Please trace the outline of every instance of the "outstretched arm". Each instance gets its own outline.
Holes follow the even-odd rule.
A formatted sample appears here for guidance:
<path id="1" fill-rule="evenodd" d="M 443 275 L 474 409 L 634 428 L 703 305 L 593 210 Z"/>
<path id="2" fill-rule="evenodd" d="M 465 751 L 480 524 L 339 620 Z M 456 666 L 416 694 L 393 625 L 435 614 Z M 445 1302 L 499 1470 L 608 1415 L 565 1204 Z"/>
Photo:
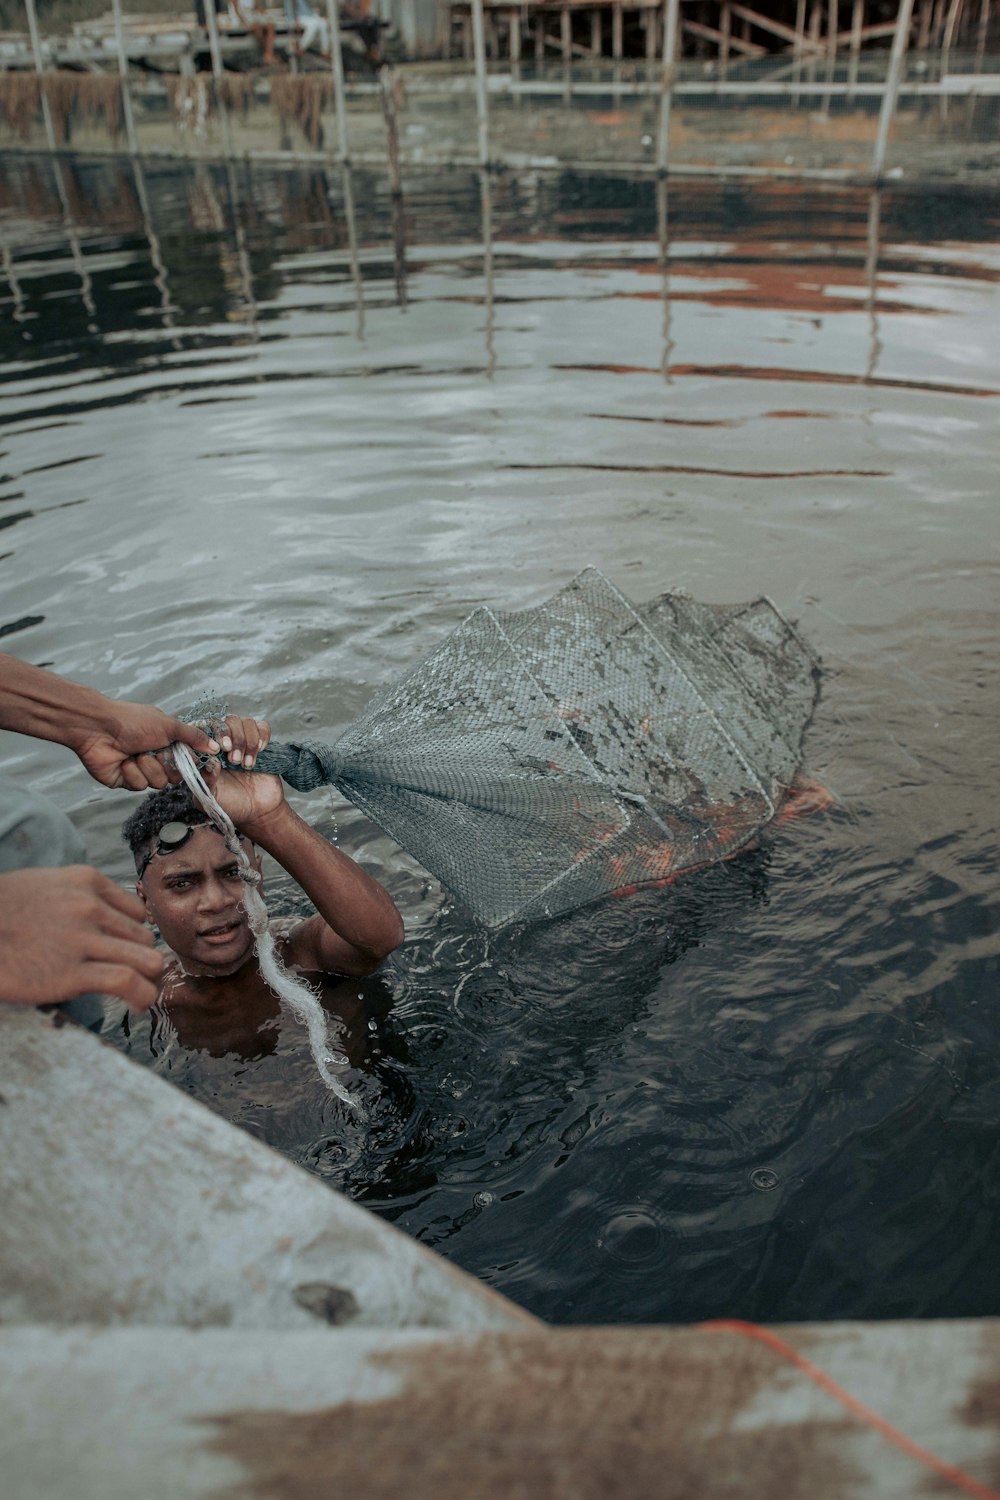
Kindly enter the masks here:
<path id="1" fill-rule="evenodd" d="M 0 653 L 0 727 L 65 745 L 76 753 L 91 775 L 106 786 L 137 791 L 159 788 L 180 777 L 151 752 L 179 740 L 198 752 L 215 755 L 220 747 L 199 728 L 186 724 L 152 706 L 114 701 L 94 690 Z"/>

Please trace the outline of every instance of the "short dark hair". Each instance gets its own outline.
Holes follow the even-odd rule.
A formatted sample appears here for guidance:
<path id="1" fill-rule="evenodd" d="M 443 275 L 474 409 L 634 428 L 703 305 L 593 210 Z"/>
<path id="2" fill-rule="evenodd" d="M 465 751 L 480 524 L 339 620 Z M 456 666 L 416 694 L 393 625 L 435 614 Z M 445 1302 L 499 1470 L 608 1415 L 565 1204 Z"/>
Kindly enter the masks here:
<path id="1" fill-rule="evenodd" d="M 208 817 L 195 802 L 187 786 L 180 782 L 150 793 L 128 817 L 122 827 L 122 838 L 129 845 L 138 870 L 151 842 L 165 825 L 171 822 L 180 822 L 192 827 L 208 823 Z"/>

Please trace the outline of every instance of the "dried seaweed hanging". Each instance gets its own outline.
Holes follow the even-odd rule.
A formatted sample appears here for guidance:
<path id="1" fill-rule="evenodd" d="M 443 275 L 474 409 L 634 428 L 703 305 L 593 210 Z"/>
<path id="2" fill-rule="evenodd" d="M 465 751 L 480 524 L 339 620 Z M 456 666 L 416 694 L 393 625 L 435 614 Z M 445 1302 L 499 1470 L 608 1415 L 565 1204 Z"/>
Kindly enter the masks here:
<path id="1" fill-rule="evenodd" d="M 9 129 L 23 139 L 27 138 L 39 114 L 41 94 L 38 74 L 8 71 L 0 74 L 0 100 L 2 104 L 4 120 Z"/>
<path id="2" fill-rule="evenodd" d="M 221 99 L 225 108 L 232 112 L 239 112 L 245 119 L 249 112 L 250 105 L 254 97 L 254 79 L 252 75 L 243 73 L 223 73 L 220 82 Z"/>
<path id="3" fill-rule="evenodd" d="M 43 88 L 47 99 L 56 140 L 60 145 L 69 142 L 72 123 L 104 123 L 113 138 L 119 134 L 123 116 L 120 80 L 114 75 L 86 74 L 69 71 L 51 71 L 43 75 L 12 72 L 0 74 L 0 96 L 7 125 L 24 139 L 39 116 Z"/>
<path id="4" fill-rule="evenodd" d="M 301 75 L 275 76 L 271 82 L 272 103 L 284 125 L 295 124 L 314 148 L 321 148 L 323 143 L 322 114 L 333 107 L 333 93 L 332 80 L 325 75 Z"/>

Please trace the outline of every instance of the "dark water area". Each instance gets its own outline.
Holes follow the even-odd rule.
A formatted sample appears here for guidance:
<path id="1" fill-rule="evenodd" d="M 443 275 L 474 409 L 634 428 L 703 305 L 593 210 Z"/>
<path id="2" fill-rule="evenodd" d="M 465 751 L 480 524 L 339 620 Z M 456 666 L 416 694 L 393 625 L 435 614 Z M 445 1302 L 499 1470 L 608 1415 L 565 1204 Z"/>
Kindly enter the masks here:
<path id="1" fill-rule="evenodd" d="M 1000 194 L 683 182 L 669 190 L 618 175 L 436 174 L 411 179 L 401 202 L 369 174 L 7 158 L 0 166 L 0 629 L 7 650 L 118 695 L 182 709 L 209 692 L 271 719 L 277 738 L 335 739 L 370 698 L 479 605 L 526 608 L 593 563 L 637 601 L 679 586 L 712 603 L 768 595 L 801 626 L 825 664 L 804 762 L 836 798 L 832 809 L 772 829 L 760 849 L 682 882 L 529 928 L 485 935 L 392 840 L 331 793 L 293 799 L 300 812 L 385 881 L 406 917 L 408 941 L 379 977 L 343 989 L 349 1083 L 369 1112 L 363 1122 L 323 1089 L 296 1023 L 279 1019 L 210 1055 L 146 1020 L 109 1026 L 113 1042 L 526 1307 L 556 1322 L 675 1321 L 726 1315 L 769 1320 L 1000 1314 L 995 1237 L 1000 1196 L 997 839 L 997 614 Z M 4 736 L 0 765 L 70 810 L 99 866 L 128 881 L 118 828 L 131 803 L 90 783 L 66 751 Z M 280 871 L 268 880 L 274 912 L 300 910 Z"/>

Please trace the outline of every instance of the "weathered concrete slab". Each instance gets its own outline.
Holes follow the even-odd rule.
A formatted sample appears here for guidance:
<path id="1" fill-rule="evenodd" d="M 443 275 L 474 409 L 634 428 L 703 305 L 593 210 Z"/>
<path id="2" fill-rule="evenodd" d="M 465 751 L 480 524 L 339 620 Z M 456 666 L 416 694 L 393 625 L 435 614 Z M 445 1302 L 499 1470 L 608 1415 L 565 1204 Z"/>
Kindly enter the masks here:
<path id="1" fill-rule="evenodd" d="M 335 1494 L 358 1500 L 652 1500 L 714 1500 L 771 1496 L 783 1500 L 903 1500 L 961 1492 L 844 1407 L 769 1349 L 727 1332 L 626 1328 L 453 1334 L 359 1330 L 295 1332 L 161 1329 L 56 1330 L 22 1327 L 0 1329 L 0 1466 L 5 1500 L 312 1500 Z M 1000 1323 L 816 1325 L 781 1330 L 784 1337 L 888 1421 L 986 1487 L 1000 1480 Z"/>
<path id="2" fill-rule="evenodd" d="M 0 1006 L 0 1322 L 115 1323 L 291 1329 L 321 1322 L 362 1326 L 466 1328 L 536 1326 L 530 1316 L 79 1028 L 31 1010 Z"/>

